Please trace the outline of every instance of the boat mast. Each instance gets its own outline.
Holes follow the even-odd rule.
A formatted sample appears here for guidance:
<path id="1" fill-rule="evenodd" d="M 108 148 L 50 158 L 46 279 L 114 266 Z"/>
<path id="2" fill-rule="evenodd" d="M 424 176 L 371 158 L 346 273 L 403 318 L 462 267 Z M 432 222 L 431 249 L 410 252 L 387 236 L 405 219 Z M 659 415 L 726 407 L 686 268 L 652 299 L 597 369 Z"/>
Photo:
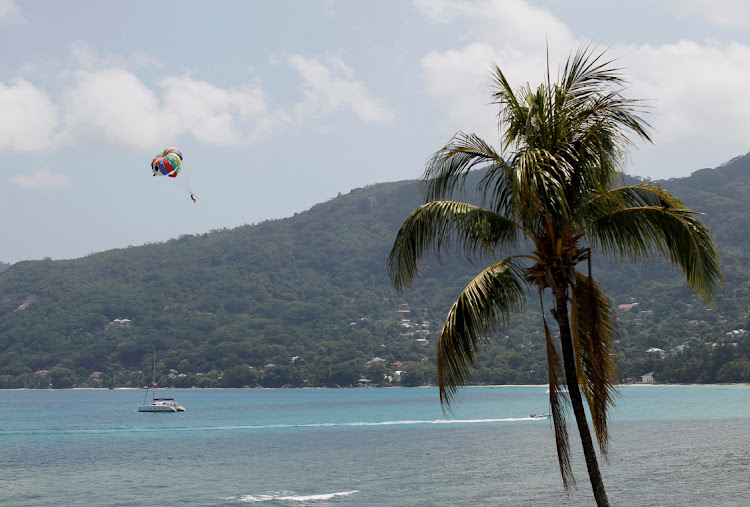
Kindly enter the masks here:
<path id="1" fill-rule="evenodd" d="M 156 355 L 155 349 L 154 347 L 153 364 L 153 376 L 152 385 L 153 389 L 152 394 L 153 399 L 156 400 L 156 387 L 157 385 L 155 381 L 155 375 Z"/>
<path id="2" fill-rule="evenodd" d="M 155 391 L 156 387 L 155 376 L 155 364 L 156 360 L 155 349 L 154 347 L 154 353 L 152 375 L 152 386 L 151 386 L 153 390 L 152 393 L 152 398 L 155 402 Z M 147 389 L 144 399 L 143 405 L 145 405 L 149 390 L 148 386 Z"/>

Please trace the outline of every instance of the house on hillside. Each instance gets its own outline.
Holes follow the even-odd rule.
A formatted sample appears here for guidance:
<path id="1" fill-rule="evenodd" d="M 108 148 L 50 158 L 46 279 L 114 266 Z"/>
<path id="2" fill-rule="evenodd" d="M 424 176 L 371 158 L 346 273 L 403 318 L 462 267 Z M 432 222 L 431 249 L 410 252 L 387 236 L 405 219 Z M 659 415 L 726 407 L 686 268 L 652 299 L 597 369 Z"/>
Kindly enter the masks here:
<path id="1" fill-rule="evenodd" d="M 747 335 L 747 330 L 743 329 L 736 329 L 726 333 L 725 336 L 730 339 L 733 340 L 743 337 Z"/>
<path id="2" fill-rule="evenodd" d="M 686 346 L 687 345 L 681 344 L 679 345 L 677 345 L 671 349 L 670 353 L 673 355 L 680 354 L 683 352 Z"/>
<path id="3" fill-rule="evenodd" d="M 112 327 L 130 327 L 131 323 L 132 322 L 128 319 L 114 319 L 113 321 L 108 324 Z"/>
<path id="4" fill-rule="evenodd" d="M 638 303 L 636 302 L 637 303 L 623 304 L 618 305 L 618 309 L 624 310 L 628 310 L 638 306 Z"/>
<path id="5" fill-rule="evenodd" d="M 660 358 L 663 358 L 666 352 L 662 349 L 654 347 L 653 347 L 646 350 L 646 353 L 651 354 L 655 354 L 659 355 Z"/>

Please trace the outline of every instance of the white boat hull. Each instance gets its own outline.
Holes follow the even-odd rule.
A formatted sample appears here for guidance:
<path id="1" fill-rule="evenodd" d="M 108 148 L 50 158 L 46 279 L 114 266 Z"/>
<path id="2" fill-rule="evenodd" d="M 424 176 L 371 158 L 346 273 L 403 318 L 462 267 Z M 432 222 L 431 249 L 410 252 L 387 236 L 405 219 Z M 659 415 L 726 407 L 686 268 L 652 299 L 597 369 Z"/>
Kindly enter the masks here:
<path id="1" fill-rule="evenodd" d="M 152 404 L 143 404 L 138 407 L 138 412 L 180 412 L 185 411 L 185 408 L 180 404 L 170 398 L 155 398 Z"/>
<path id="2" fill-rule="evenodd" d="M 174 398 L 160 398 L 156 397 L 156 352 L 154 349 L 154 363 L 153 370 L 154 374 L 152 386 L 151 388 L 147 388 L 146 397 L 148 396 L 148 392 L 152 391 L 152 404 L 146 404 L 146 399 L 144 399 L 144 403 L 138 406 L 138 412 L 180 412 L 185 411 L 185 408 L 174 400 Z"/>
<path id="3" fill-rule="evenodd" d="M 138 408 L 138 412 L 176 412 L 177 410 L 173 407 L 166 405 L 158 405 L 154 404 L 152 405 L 140 405 Z"/>

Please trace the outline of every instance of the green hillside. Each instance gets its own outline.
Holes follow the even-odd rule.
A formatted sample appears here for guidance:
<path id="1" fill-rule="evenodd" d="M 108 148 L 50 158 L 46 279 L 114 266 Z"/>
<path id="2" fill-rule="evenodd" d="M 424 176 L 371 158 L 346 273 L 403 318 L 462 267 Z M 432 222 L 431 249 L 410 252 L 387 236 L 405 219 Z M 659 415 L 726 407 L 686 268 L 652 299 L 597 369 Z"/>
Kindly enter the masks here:
<path id="1" fill-rule="evenodd" d="M 448 307 L 475 270 L 459 262 L 436 265 L 407 294 L 395 294 L 387 277 L 386 258 L 401 221 L 419 204 L 416 181 L 406 181 L 359 188 L 286 219 L 176 238 L 166 242 L 103 252 L 73 260 L 20 262 L 0 272 L 0 387 L 141 386 L 150 380 L 153 349 L 157 351 L 158 384 L 178 386 L 349 386 L 365 377 L 372 384 L 418 385 L 435 382 L 435 338 Z M 654 370 L 656 380 L 682 382 L 723 382 L 750 381 L 750 343 L 741 331 L 749 327 L 750 287 L 748 236 L 750 225 L 750 156 L 742 156 L 716 169 L 696 171 L 691 177 L 660 182 L 693 209 L 705 212 L 719 246 L 727 284 L 711 309 L 694 298 L 681 277 L 660 260 L 644 265 L 595 263 L 594 272 L 618 305 L 630 305 L 620 311 L 619 361 L 622 379 L 634 379 Z M 545 383 L 547 372 L 539 306 L 531 304 L 528 312 L 516 315 L 510 328 L 501 330 L 481 356 L 475 381 L 483 383 Z"/>

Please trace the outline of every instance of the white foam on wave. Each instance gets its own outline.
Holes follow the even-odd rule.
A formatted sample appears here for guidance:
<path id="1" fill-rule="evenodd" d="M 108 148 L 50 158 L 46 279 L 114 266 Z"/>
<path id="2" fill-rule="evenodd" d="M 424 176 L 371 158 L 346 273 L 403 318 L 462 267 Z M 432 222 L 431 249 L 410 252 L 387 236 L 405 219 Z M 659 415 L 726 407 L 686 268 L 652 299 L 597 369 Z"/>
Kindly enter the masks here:
<path id="1" fill-rule="evenodd" d="M 286 492 L 262 495 L 246 495 L 223 498 L 222 500 L 236 501 L 243 503 L 251 503 L 275 501 L 290 502 L 304 502 L 327 501 L 337 497 L 344 497 L 360 492 L 356 490 L 348 491 L 320 494 L 304 495 L 300 495 L 290 492 Z"/>

